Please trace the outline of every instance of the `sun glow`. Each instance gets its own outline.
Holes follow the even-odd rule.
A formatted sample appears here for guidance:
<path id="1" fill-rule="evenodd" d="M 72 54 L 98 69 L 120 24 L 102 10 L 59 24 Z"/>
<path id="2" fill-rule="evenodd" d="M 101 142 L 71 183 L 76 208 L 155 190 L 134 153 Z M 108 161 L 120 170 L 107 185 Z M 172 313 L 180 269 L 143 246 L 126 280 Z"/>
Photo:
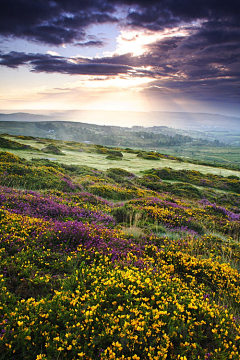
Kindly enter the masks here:
<path id="1" fill-rule="evenodd" d="M 152 79 L 147 77 L 141 77 L 121 76 L 116 76 L 118 77 L 111 78 L 107 78 L 102 81 L 98 79 L 94 78 L 90 79 L 92 81 L 86 80 L 82 81 L 81 83 L 87 88 L 102 88 L 107 89 L 112 88 L 114 91 L 114 88 L 121 89 L 125 89 L 130 88 L 133 92 L 138 90 L 134 88 L 137 87 L 141 85 L 146 84 L 152 81 Z"/>
<path id="2" fill-rule="evenodd" d="M 117 92 L 111 92 L 103 93 L 102 96 L 95 97 L 95 101 L 92 101 L 86 104 L 85 108 L 91 110 L 97 110 L 120 111 L 146 111 L 146 106 L 144 98 L 141 94 L 137 93 L 129 93 L 129 91 L 119 91 Z"/>
<path id="3" fill-rule="evenodd" d="M 144 30 L 131 30 L 133 31 L 126 30 L 122 30 L 116 40 L 117 42 L 117 49 L 113 52 L 104 52 L 104 56 L 124 55 L 125 54 L 130 53 L 134 56 L 140 56 L 147 52 L 147 46 L 152 44 L 165 38 L 175 36 L 188 36 L 189 31 L 183 27 L 175 27 L 177 28 L 162 30 L 164 31 L 152 32 Z"/>
<path id="4" fill-rule="evenodd" d="M 171 110 L 175 99 L 170 97 L 170 90 L 153 83 L 157 79 L 152 77 L 152 68 L 150 64 L 146 62 L 146 66 L 139 66 L 129 65 L 129 70 L 125 73 L 113 75 L 73 75 L 69 81 L 66 74 L 51 74 L 51 82 L 44 86 L 34 86 L 32 80 L 33 75 L 39 78 L 40 74 L 31 73 L 31 78 L 24 90 L 19 90 L 14 93 L 3 93 L 0 97 L 0 101 L 3 107 L 10 108 L 15 107 L 19 109 L 24 108 L 33 109 L 69 109 L 73 108 L 77 109 L 127 111 L 146 111 L 163 109 L 165 105 L 171 103 Z M 152 51 L 152 44 L 156 43 L 172 36 L 187 36 L 189 31 L 185 26 L 156 32 L 143 30 L 122 30 L 117 37 L 115 50 L 111 52 L 105 52 L 100 56 L 96 54 L 95 58 L 101 58 L 119 56 L 123 55 L 135 57 L 145 55 Z M 90 57 L 86 57 L 82 55 L 70 55 L 64 58 L 69 64 L 74 65 L 89 63 Z M 46 53 L 52 56 L 60 56 L 58 52 L 48 50 Z M 161 74 L 158 74 L 158 80 L 161 80 Z M 47 75 L 41 74 L 41 78 Z M 169 79 L 165 75 L 164 80 Z"/>

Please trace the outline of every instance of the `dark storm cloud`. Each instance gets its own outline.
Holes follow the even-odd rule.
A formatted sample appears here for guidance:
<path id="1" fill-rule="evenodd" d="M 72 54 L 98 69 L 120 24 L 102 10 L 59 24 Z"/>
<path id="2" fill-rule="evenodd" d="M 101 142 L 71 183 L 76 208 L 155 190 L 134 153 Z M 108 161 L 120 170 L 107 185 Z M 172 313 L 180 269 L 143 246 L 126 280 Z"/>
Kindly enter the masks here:
<path id="1" fill-rule="evenodd" d="M 44 56 L 48 57 L 48 55 L 36 54 L 27 54 L 23 52 L 15 52 L 13 51 L 7 54 L 1 54 L 0 52 L 0 65 L 5 66 L 12 68 L 16 68 L 20 66 L 20 65 L 24 65 L 33 61 L 40 60 L 42 60 L 46 57 Z"/>
<path id="2" fill-rule="evenodd" d="M 174 92 L 178 91 L 196 97 L 205 97 L 209 99 L 215 96 L 215 100 L 223 98 L 223 94 L 228 99 L 239 99 L 240 87 L 240 30 L 236 28 L 223 29 L 218 20 L 215 28 L 211 25 L 204 23 L 193 29 L 187 27 L 184 29 L 190 33 L 185 36 L 171 36 L 164 38 L 146 46 L 145 53 L 140 56 L 135 56 L 132 54 L 117 55 L 107 58 L 94 59 L 95 61 L 113 64 L 120 64 L 139 68 L 144 67 L 151 66 L 153 80 L 159 78 L 156 89 L 150 86 L 151 91 L 165 92 L 164 88 L 170 89 Z"/>
<path id="3" fill-rule="evenodd" d="M 37 1 L 27 0 L 0 0 L 1 11 L 0 16 L 0 35 L 7 37 L 12 37 L 25 38 L 29 40 L 33 40 L 48 44 L 59 45 L 63 43 L 73 43 L 76 41 L 83 40 L 85 36 L 85 28 L 90 25 L 97 24 L 108 23 L 117 21 L 116 17 L 112 14 L 114 9 L 111 4 L 103 1 L 92 0 L 78 1 L 72 0 L 64 1 L 58 0 L 54 1 L 48 0 Z"/>
<path id="4" fill-rule="evenodd" d="M 33 40 L 48 44 L 59 45 L 63 43 L 71 43 L 83 41 L 85 36 L 86 29 L 89 25 L 116 22 L 135 27 L 146 28 L 152 30 L 157 30 L 181 24 L 184 22 L 192 22 L 198 19 L 204 19 L 209 22 L 221 21 L 224 18 L 225 25 L 238 27 L 240 16 L 239 1 L 233 0 L 224 0 L 220 1 L 214 0 L 144 0 L 139 1 L 135 0 L 84 0 L 80 1 L 72 0 L 43 0 L 39 1 L 27 0 L 0 0 L 1 11 L 0 16 L 0 35 L 7 37 L 15 37 Z M 117 10 L 123 6 L 127 11 L 127 15 L 125 19 L 119 18 Z"/>
<path id="5" fill-rule="evenodd" d="M 54 56 L 46 54 L 28 54 L 21 52 L 11 52 L 8 54 L 0 54 L 0 65 L 5 66 L 12 68 L 16 68 L 22 65 L 26 65 L 30 66 L 31 70 L 37 72 L 53 73 L 57 73 L 77 75 L 102 75 L 113 76 L 121 74 L 132 74 L 136 71 L 133 67 L 122 64 L 99 63 L 94 60 L 77 58 L 75 59 L 69 59 L 59 56 Z M 138 70 L 138 75 L 149 75 L 149 71 Z"/>
<path id="6" fill-rule="evenodd" d="M 105 46 L 106 43 L 104 41 L 98 40 L 92 40 L 82 43 L 78 43 L 74 44 L 75 46 L 86 47 L 101 47 Z"/>
<path id="7" fill-rule="evenodd" d="M 212 0 L 170 0 L 130 1 L 125 0 L 121 2 L 131 6 L 135 5 L 135 8 L 129 10 L 128 17 L 128 22 L 134 26 L 147 28 L 153 30 L 158 30 L 163 28 L 163 27 L 175 25 L 185 22 L 190 22 L 199 19 L 217 20 L 222 18 L 229 19 L 230 24 L 239 21 L 239 2 L 235 0 L 224 0 L 220 1 Z"/>
<path id="8" fill-rule="evenodd" d="M 64 42 L 65 43 L 71 43 L 76 39 L 80 40 L 85 38 L 85 33 L 81 30 L 78 31 L 61 27 L 54 25 L 40 25 L 42 26 L 37 26 L 33 28 L 25 29 L 25 34 L 28 39 L 33 39 L 38 41 L 44 43 L 55 45 L 60 45 Z"/>
<path id="9" fill-rule="evenodd" d="M 34 66 L 33 67 L 34 71 L 39 72 L 57 73 L 61 73 L 75 75 L 103 75 L 114 76 L 120 74 L 124 74 L 128 73 L 131 68 L 127 66 L 121 65 L 98 64 L 96 63 L 80 63 L 76 64 L 74 63 L 70 63 L 65 60 L 57 60 L 59 59 L 54 60 L 50 59 L 41 60 L 37 60 L 31 61 L 30 65 Z"/>
<path id="10" fill-rule="evenodd" d="M 240 91 L 240 84 L 239 80 L 235 79 L 224 79 L 220 82 L 214 79 L 210 79 L 206 81 L 201 81 L 193 80 L 190 82 L 187 80 L 180 80 L 176 79 L 174 80 L 170 79 L 172 80 L 156 81 L 150 86 L 143 89 L 142 93 L 151 93 L 151 96 L 158 98 L 159 94 L 162 98 L 165 94 L 166 99 L 170 95 L 178 97 L 186 97 L 199 100 L 216 101 L 221 102 L 223 101 L 239 103 Z"/>
<path id="11" fill-rule="evenodd" d="M 240 2 L 235 0 L 101 0 L 44 0 L 40 1 L 26 0 L 0 0 L 1 9 L 0 20 L 0 34 L 4 37 L 15 37 L 28 39 L 51 45 L 59 45 L 65 43 L 70 43 L 82 47 L 104 46 L 104 41 L 88 34 L 91 25 L 115 22 L 128 28 L 143 29 L 156 31 L 179 26 L 186 34 L 179 36 L 172 34 L 144 47 L 145 51 L 140 57 L 130 53 L 108 57 L 91 59 L 80 58 L 74 63 L 63 57 L 44 54 L 31 54 L 12 52 L 5 54 L 0 54 L 0 65 L 16 68 L 22 65 L 28 65 L 32 71 L 51 73 L 76 74 L 113 76 L 119 74 L 131 74 L 131 76 L 148 76 L 157 82 L 153 87 L 149 87 L 150 91 L 159 91 L 163 92 L 163 88 L 177 92 L 204 97 L 219 99 L 224 95 L 227 99 L 235 99 L 239 97 L 240 75 Z M 143 70 L 151 65 L 151 71 Z M 121 7 L 125 12 L 117 12 Z M 135 41 L 134 37 L 125 41 Z"/>

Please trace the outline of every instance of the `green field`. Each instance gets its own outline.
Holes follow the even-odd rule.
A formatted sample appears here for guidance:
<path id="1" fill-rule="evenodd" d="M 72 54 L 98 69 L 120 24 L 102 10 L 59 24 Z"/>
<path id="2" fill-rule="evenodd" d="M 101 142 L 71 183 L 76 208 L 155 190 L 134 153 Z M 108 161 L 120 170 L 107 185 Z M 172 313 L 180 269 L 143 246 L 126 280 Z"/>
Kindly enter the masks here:
<path id="1" fill-rule="evenodd" d="M 195 146 L 189 145 L 182 147 L 177 147 L 173 149 L 169 148 L 161 148 L 161 152 L 164 153 L 182 157 L 195 159 L 219 163 L 226 163 L 224 164 L 233 163 L 240 164 L 240 147 L 221 147 L 199 146 Z"/>
<path id="2" fill-rule="evenodd" d="M 22 140 L 18 138 L 8 136 L 7 138 L 14 140 L 22 144 L 29 145 L 40 150 L 40 151 L 39 152 L 28 150 L 19 150 L 11 149 L 11 152 L 20 157 L 22 157 L 28 160 L 35 159 L 40 159 L 42 158 L 51 160 L 57 163 L 80 165 L 84 165 L 105 171 L 109 168 L 116 168 L 120 167 L 137 175 L 139 175 L 145 170 L 150 168 L 169 167 L 178 170 L 182 169 L 199 171 L 204 174 L 208 173 L 225 176 L 235 175 L 240 177 L 240 171 L 236 171 L 222 168 L 214 167 L 167 159 L 149 160 L 137 157 L 137 155 L 129 152 L 124 151 L 122 159 L 116 160 L 111 160 L 107 159 L 105 154 L 98 154 L 94 152 L 90 152 L 92 147 L 84 144 L 73 142 L 72 143 L 63 141 L 52 141 L 48 139 L 42 139 L 42 143 L 38 140 Z M 51 154 L 47 154 L 41 151 L 46 145 L 47 144 L 53 142 L 66 154 L 63 156 Z M 236 152 L 232 150 L 231 156 L 239 157 Z M 219 154 L 224 151 L 220 148 L 215 149 Z M 0 148 L 3 152 L 6 149 Z M 218 160 L 221 159 L 219 155 Z M 226 158 L 227 154 L 224 155 Z"/>

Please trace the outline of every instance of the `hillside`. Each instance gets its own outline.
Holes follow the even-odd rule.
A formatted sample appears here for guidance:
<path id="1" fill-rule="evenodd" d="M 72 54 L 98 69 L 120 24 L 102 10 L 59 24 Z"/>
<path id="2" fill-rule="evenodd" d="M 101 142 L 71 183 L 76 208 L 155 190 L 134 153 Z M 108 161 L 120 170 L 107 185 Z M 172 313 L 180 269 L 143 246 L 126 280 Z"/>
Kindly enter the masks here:
<path id="1" fill-rule="evenodd" d="M 5 133 L 0 135 L 0 151 L 7 148 L 1 144 L 7 141 L 9 148 L 15 154 L 28 160 L 34 159 L 47 158 L 51 160 L 78 165 L 83 165 L 96 166 L 101 170 L 105 170 L 113 165 L 117 166 L 115 163 L 106 158 L 105 149 L 115 149 L 121 151 L 123 155 L 121 158 L 121 167 L 127 170 L 135 172 L 135 170 L 138 175 L 140 171 L 148 169 L 150 159 L 152 166 L 163 167 L 169 166 L 178 169 L 200 170 L 203 172 L 212 172 L 219 174 L 234 175 L 234 170 L 240 170 L 240 165 L 239 148 L 211 147 L 195 146 L 196 159 L 193 159 L 182 155 L 171 147 L 167 148 L 160 148 L 160 150 L 136 149 L 134 150 L 130 147 L 111 147 L 104 145 L 97 145 L 87 141 L 81 143 L 73 141 L 66 141 L 32 136 L 10 135 Z M 54 156 L 46 155 L 42 149 L 49 145 L 61 148 L 62 152 L 67 155 L 64 159 Z M 33 151 L 22 151 L 26 145 Z M 229 169 L 229 171 L 222 170 L 222 168 Z M 52 155 L 56 155 L 56 153 L 52 152 Z M 17 147 L 14 142 L 19 144 Z M 165 151 L 169 148 L 169 152 Z"/>
<path id="2" fill-rule="evenodd" d="M 156 131 L 155 132 L 144 128 L 141 131 L 130 128 L 125 128 L 118 126 L 105 126 L 81 123 L 77 122 L 57 121 L 34 122 L 22 121 L 0 121 L 0 131 L 6 133 L 19 135 L 23 133 L 28 136 L 43 137 L 68 141 L 76 141 L 80 142 L 87 141 L 93 143 L 98 143 L 104 145 L 108 145 L 115 146 L 119 145 L 124 146 L 130 146 L 131 144 L 138 147 L 158 147 L 162 145 L 171 146 L 185 144 L 193 141 L 193 138 L 183 135 L 178 134 L 172 129 L 163 127 Z"/>
<path id="3" fill-rule="evenodd" d="M 135 112 L 113 111 L 74 111 L 43 111 L 38 114 L 25 112 L 10 113 L 8 114 L 0 113 L 0 132 L 14 134 L 44 137 L 69 141 L 89 141 L 94 142 L 99 141 L 103 145 L 109 145 L 116 146 L 120 144 L 123 146 L 129 146 L 129 138 L 133 138 L 134 142 L 132 146 L 145 148 L 149 147 L 174 146 L 178 146 L 182 144 L 191 143 L 193 139 L 198 140 L 201 146 L 203 139 L 205 147 L 209 142 L 214 144 L 224 143 L 230 146 L 240 146 L 240 118 L 214 114 L 175 112 Z M 118 124 L 118 126 L 113 126 L 113 124 Z M 151 139 L 152 143 L 148 141 Z"/>
<path id="4" fill-rule="evenodd" d="M 1 311 L 0 330 L 0 347 L 1 359 L 31 360 L 36 359 L 52 360 L 75 359 L 101 360 L 118 359 L 153 360 L 157 359 L 206 360 L 240 359 L 240 169 L 235 165 L 210 166 L 156 152 L 106 147 L 105 146 L 19 136 L 3 135 L 5 147 L 0 152 L 0 307 Z"/>
<path id="5" fill-rule="evenodd" d="M 124 127 L 135 126 L 146 126 L 150 127 L 167 126 L 175 129 L 179 129 L 201 131 L 229 131 L 240 132 L 239 117 L 208 113 L 176 112 L 152 111 L 147 112 L 133 111 L 115 111 L 93 110 L 55 110 L 31 111 L 27 110 L 24 112 L 16 112 L 12 113 L 6 112 L 0 114 L 0 121 L 29 121 L 33 122 L 40 121 L 71 121 L 92 124 L 106 124 L 104 125 L 120 124 Z"/>

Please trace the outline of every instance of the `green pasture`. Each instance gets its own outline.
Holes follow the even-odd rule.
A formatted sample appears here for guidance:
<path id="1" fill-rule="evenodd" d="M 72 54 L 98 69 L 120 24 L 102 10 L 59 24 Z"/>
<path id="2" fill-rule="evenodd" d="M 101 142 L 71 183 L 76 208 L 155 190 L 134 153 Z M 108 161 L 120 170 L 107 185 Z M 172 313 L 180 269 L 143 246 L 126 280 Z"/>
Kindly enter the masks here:
<path id="1" fill-rule="evenodd" d="M 207 161 L 212 162 L 229 164 L 231 163 L 236 164 L 240 164 L 240 147 L 212 147 L 194 146 L 190 145 L 188 146 L 177 147 L 173 149 L 164 147 L 158 150 L 159 152 L 175 156 L 181 156 L 186 158 L 190 158 L 203 161 Z"/>
<path id="2" fill-rule="evenodd" d="M 137 175 L 141 175 L 141 172 L 150 168 L 169 167 L 176 170 L 193 170 L 198 171 L 204 174 L 208 173 L 225 176 L 235 175 L 240 177 L 240 172 L 226 169 L 177 161 L 168 159 L 148 160 L 140 158 L 135 154 L 123 152 L 123 158 L 120 160 L 111 160 L 106 158 L 106 154 L 100 154 L 88 152 L 87 148 L 83 150 L 80 143 L 77 150 L 72 146 L 67 146 L 65 142 L 58 142 L 57 145 L 63 151 L 65 155 L 47 154 L 41 151 L 37 152 L 33 150 L 20 150 L 10 149 L 9 151 L 18 156 L 27 160 L 44 158 L 59 163 L 78 165 L 86 165 L 104 171 L 110 168 L 121 168 Z M 38 142 L 34 140 L 21 140 L 17 139 L 18 142 L 33 146 L 40 150 L 46 146 L 46 144 Z M 7 149 L 0 148 L 1 151 L 6 151 Z"/>
<path id="3" fill-rule="evenodd" d="M 169 147 L 164 146 L 157 148 L 151 148 L 147 149 L 139 148 L 140 150 L 151 151 L 151 150 L 159 152 L 159 153 L 171 155 L 177 157 L 182 157 L 189 160 L 192 159 L 204 161 L 220 163 L 227 164 L 236 164 L 240 165 L 240 149 L 238 146 L 234 147 L 222 146 L 217 147 L 215 146 L 206 146 L 189 143 L 181 146 L 177 146 Z M 71 141 L 53 140 L 54 144 L 55 144 L 63 149 L 87 149 L 90 145 Z M 13 136 L 7 136 L 7 138 L 11 139 L 23 144 L 30 145 L 36 148 L 41 149 L 52 141 L 49 139 L 41 139 L 41 143 L 35 140 L 22 140 Z M 130 147 L 134 149 L 134 147 Z"/>

